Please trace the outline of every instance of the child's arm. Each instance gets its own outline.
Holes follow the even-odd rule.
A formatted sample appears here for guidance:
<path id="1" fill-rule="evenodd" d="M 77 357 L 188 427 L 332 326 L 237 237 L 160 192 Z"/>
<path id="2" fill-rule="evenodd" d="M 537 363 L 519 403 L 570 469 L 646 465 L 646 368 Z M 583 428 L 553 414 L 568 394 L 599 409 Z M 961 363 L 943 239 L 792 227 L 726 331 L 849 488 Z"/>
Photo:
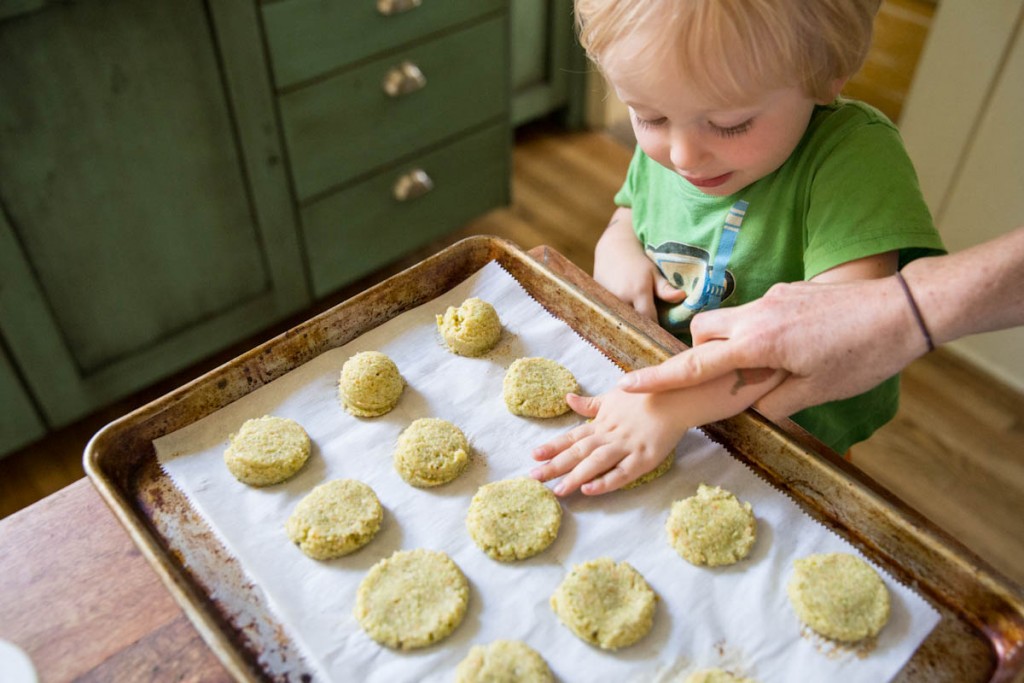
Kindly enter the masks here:
<path id="1" fill-rule="evenodd" d="M 622 301 L 630 305 L 642 315 L 657 320 L 657 314 L 654 303 L 655 296 L 670 302 L 679 302 L 686 298 L 686 292 L 671 285 L 660 273 L 655 265 L 646 255 L 633 230 L 631 208 L 618 208 L 595 247 L 594 279 Z"/>
<path id="2" fill-rule="evenodd" d="M 585 495 L 595 495 L 615 490 L 650 471 L 659 464 L 689 428 L 733 416 L 751 405 L 782 382 L 786 375 L 783 371 L 746 370 L 727 375 L 693 387 L 652 394 L 627 393 L 617 389 L 590 399 L 573 395 L 568 396 L 570 406 L 578 413 L 593 420 L 535 449 L 532 455 L 537 461 L 547 461 L 530 473 L 535 479 L 546 481 L 565 475 L 554 491 L 558 495 L 567 495 L 580 488 Z M 633 278 L 623 276 L 626 254 L 630 259 L 637 254 L 649 264 L 633 234 L 630 221 L 614 218 L 602 238 L 606 252 L 600 265 L 619 283 Z M 836 282 L 884 277 L 895 272 L 898 258 L 895 251 L 843 263 L 813 278 L 817 282 Z M 630 301 L 606 283 L 601 282 L 621 298 Z M 595 279 L 599 269 L 599 261 L 595 257 Z M 620 209 L 615 216 L 623 219 L 621 212 L 629 210 Z M 650 292 L 656 290 L 652 281 Z"/>
<path id="3" fill-rule="evenodd" d="M 652 470 L 669 454 L 689 428 L 732 416 L 742 411 L 781 382 L 786 373 L 779 371 L 752 370 L 732 373 L 695 387 L 654 394 L 632 394 L 616 389 L 591 399 L 569 394 L 568 403 L 578 414 L 594 419 L 535 449 L 532 454 L 535 460 L 547 461 L 533 470 L 530 475 L 542 482 L 566 475 L 554 490 L 557 495 L 567 495 L 580 488 L 585 495 L 597 495 L 615 490 Z"/>
<path id="4" fill-rule="evenodd" d="M 818 283 L 829 283 L 882 278 L 892 276 L 898 269 L 898 252 L 892 251 L 858 259 L 838 265 L 810 279 L 810 281 Z"/>

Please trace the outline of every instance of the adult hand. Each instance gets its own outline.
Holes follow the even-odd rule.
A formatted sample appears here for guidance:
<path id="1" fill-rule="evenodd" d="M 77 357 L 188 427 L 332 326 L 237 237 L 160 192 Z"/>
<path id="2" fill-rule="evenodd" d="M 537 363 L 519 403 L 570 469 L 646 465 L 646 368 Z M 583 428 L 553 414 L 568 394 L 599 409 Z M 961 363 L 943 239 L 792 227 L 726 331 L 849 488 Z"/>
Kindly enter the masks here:
<path id="1" fill-rule="evenodd" d="M 690 326 L 695 346 L 659 365 L 629 373 L 619 385 L 627 392 L 657 392 L 697 385 L 719 376 L 742 369 L 769 368 L 786 370 L 790 376 L 754 405 L 772 417 L 784 417 L 809 406 L 853 396 L 866 391 L 897 372 L 927 349 L 898 281 L 892 277 L 873 280 L 833 283 L 801 282 L 775 285 L 760 299 L 738 307 L 698 313 Z"/>

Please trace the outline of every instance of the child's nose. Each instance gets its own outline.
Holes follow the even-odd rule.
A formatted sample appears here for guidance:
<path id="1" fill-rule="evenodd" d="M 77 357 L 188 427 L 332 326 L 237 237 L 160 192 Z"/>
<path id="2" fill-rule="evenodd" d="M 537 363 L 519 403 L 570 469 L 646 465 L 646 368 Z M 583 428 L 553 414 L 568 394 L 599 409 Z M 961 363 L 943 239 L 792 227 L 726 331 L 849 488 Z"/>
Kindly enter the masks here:
<path id="1" fill-rule="evenodd" d="M 685 130 L 674 133 L 671 141 L 670 160 L 677 169 L 684 170 L 697 170 L 706 156 L 705 151 L 694 131 Z"/>

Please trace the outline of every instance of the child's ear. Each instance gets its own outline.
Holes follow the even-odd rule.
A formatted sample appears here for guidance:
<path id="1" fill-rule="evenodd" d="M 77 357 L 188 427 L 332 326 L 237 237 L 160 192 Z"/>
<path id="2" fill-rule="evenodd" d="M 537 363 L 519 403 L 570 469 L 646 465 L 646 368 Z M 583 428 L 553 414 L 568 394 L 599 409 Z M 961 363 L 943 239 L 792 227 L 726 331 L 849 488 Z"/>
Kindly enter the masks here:
<path id="1" fill-rule="evenodd" d="M 827 105 L 834 101 L 841 91 L 849 79 L 848 75 L 833 80 L 825 98 L 817 102 L 818 104 Z"/>

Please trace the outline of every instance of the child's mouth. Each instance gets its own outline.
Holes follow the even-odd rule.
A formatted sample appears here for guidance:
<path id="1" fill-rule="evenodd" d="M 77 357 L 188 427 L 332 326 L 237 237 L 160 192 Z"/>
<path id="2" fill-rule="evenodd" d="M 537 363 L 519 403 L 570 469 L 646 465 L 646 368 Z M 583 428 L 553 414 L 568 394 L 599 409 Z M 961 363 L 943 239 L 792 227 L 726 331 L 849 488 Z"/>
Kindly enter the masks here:
<path id="1" fill-rule="evenodd" d="M 719 186 L 728 181 L 732 177 L 732 172 L 729 172 L 715 177 L 702 179 L 697 179 L 684 176 L 687 181 L 693 185 L 700 188 L 711 188 Z"/>

